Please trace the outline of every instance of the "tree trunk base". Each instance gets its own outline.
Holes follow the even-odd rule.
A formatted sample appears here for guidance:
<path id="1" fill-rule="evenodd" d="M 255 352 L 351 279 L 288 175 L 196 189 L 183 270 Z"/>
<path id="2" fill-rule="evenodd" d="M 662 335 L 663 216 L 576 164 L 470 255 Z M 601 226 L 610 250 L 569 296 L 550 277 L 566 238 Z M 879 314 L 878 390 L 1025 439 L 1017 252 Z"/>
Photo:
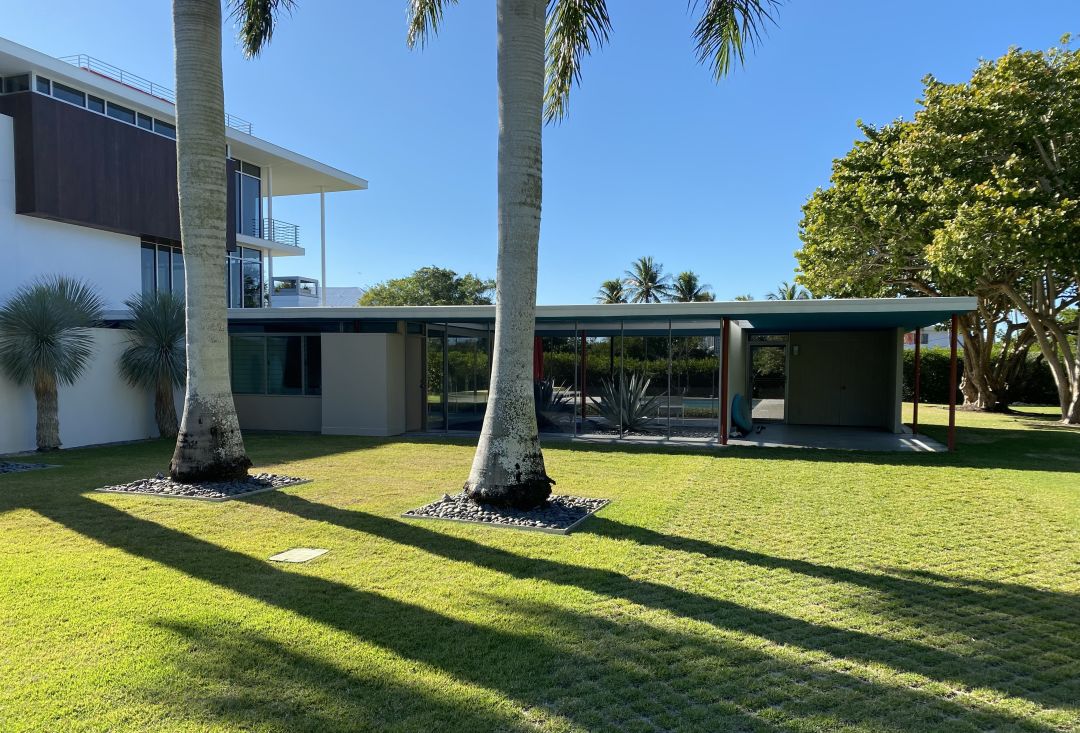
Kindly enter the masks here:
<path id="1" fill-rule="evenodd" d="M 188 483 L 207 480 L 231 480 L 245 478 L 252 464 L 245 451 L 243 441 L 235 415 L 226 409 L 220 409 L 211 401 L 189 397 L 185 406 L 185 412 L 170 467 L 170 476 L 175 482 Z"/>
<path id="2" fill-rule="evenodd" d="M 465 493 L 474 503 L 525 510 L 531 510 L 539 507 L 547 501 L 551 494 L 551 487 L 554 481 L 547 477 L 522 481 L 514 484 L 497 486 L 472 486 L 467 482 L 464 487 Z"/>

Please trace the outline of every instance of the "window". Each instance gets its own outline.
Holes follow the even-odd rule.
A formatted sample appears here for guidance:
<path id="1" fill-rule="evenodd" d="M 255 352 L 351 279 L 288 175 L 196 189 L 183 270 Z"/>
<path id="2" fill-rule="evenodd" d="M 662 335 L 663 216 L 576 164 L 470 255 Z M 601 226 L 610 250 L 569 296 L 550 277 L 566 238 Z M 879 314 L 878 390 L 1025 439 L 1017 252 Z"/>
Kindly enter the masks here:
<path id="1" fill-rule="evenodd" d="M 50 84 L 50 80 L 44 77 L 38 76 L 36 78 L 36 88 L 38 92 L 48 95 L 51 94 Z"/>
<path id="2" fill-rule="evenodd" d="M 153 128 L 153 118 L 148 115 L 141 113 L 137 113 L 137 125 L 143 129 L 152 130 Z"/>
<path id="3" fill-rule="evenodd" d="M 30 78 L 28 73 L 23 75 L 13 76 L 4 78 L 4 93 L 10 93 L 28 91 L 30 88 Z"/>
<path id="4" fill-rule="evenodd" d="M 257 308 L 264 307 L 264 289 L 262 255 L 261 250 L 245 247 L 238 247 L 236 252 L 228 252 L 226 274 L 227 304 L 231 308 Z"/>
<path id="5" fill-rule="evenodd" d="M 261 169 L 257 166 L 234 159 L 236 167 L 235 180 L 236 229 L 238 233 L 258 238 L 262 236 L 261 179 Z"/>
<path id="6" fill-rule="evenodd" d="M 183 297 L 184 291 L 184 270 L 182 250 L 178 247 L 150 242 L 143 242 L 141 252 L 141 268 L 142 292 L 147 293 L 164 290 L 169 290 Z"/>
<path id="7" fill-rule="evenodd" d="M 155 119 L 154 122 L 154 131 L 169 138 L 175 139 L 176 135 L 176 129 L 174 125 Z"/>
<path id="8" fill-rule="evenodd" d="M 98 97 L 92 95 L 88 95 L 88 108 L 92 111 L 103 114 L 105 113 L 105 101 Z"/>
<path id="9" fill-rule="evenodd" d="M 920 340 L 922 345 L 929 345 L 929 333 L 920 333 Z"/>
<path id="10" fill-rule="evenodd" d="M 263 335 L 233 334 L 230 339 L 230 361 L 232 389 L 235 394 L 304 395 L 321 395 L 321 335 Z"/>
<path id="11" fill-rule="evenodd" d="M 54 82 L 52 86 L 54 97 L 63 101 L 80 106 L 85 106 L 86 96 L 83 92 L 59 83 Z"/>
<path id="12" fill-rule="evenodd" d="M 238 394 L 265 394 L 266 390 L 265 369 L 265 352 L 266 340 L 264 336 L 245 336 L 233 335 L 230 340 L 230 359 L 232 390 Z"/>
<path id="13" fill-rule="evenodd" d="M 111 117 L 134 125 L 136 121 L 136 113 L 132 110 L 112 102 L 108 102 L 107 107 L 107 114 Z"/>

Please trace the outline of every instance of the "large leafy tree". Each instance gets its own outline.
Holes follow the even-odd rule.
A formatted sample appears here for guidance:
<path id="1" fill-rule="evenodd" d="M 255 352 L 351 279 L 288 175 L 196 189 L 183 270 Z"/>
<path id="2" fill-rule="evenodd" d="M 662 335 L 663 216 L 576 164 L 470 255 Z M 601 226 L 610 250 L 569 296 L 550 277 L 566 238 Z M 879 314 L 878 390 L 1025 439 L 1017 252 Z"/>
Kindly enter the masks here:
<path id="1" fill-rule="evenodd" d="M 120 373 L 129 384 L 153 390 L 155 400 L 155 420 L 161 437 L 176 437 L 178 430 L 177 418 L 173 395 L 174 387 L 183 387 L 185 372 L 185 324 L 183 300 L 167 290 L 137 295 L 124 302 L 132 316 L 127 346 L 119 358 Z"/>
<path id="2" fill-rule="evenodd" d="M 547 474 L 538 437 L 532 379 L 537 267 L 542 195 L 542 123 L 566 117 L 572 87 L 580 81 L 583 59 L 606 41 L 612 28 L 605 0 L 496 0 L 498 119 L 498 248 L 495 331 L 491 383 L 483 428 L 465 490 L 476 501 L 532 508 L 546 500 L 553 482 Z M 698 57 L 719 80 L 744 58 L 747 48 L 755 44 L 778 5 L 778 0 L 708 0 L 699 5 L 701 11 L 693 33 Z M 292 4 L 286 0 L 239 0 L 243 18 L 241 34 L 249 52 L 257 52 L 273 32 L 275 11 Z M 440 28 L 446 7 L 457 0 L 409 0 L 408 45 L 421 45 Z"/>
<path id="3" fill-rule="evenodd" d="M 41 452 L 60 448 L 58 400 L 58 385 L 74 384 L 84 371 L 93 352 L 94 339 L 91 330 L 102 319 L 103 303 L 99 296 L 85 283 L 62 276 L 55 276 L 21 287 L 0 309 L 0 367 L 14 383 L 32 386 L 37 408 L 36 445 Z"/>
<path id="4" fill-rule="evenodd" d="M 710 289 L 710 285 L 701 283 L 698 275 L 692 271 L 682 271 L 674 278 L 671 284 L 669 298 L 672 302 L 710 302 L 716 299 Z"/>
<path id="5" fill-rule="evenodd" d="M 642 303 L 660 302 L 671 297 L 671 277 L 663 272 L 663 265 L 659 263 L 651 256 L 642 256 L 633 262 L 630 268 L 625 272 L 624 283 L 628 291 L 630 302 Z"/>
<path id="6" fill-rule="evenodd" d="M 1080 424 L 1080 358 L 1062 323 L 1063 314 L 1077 302 L 1080 272 L 1080 53 L 1069 49 L 1067 37 L 1064 46 L 1044 52 L 1013 50 L 997 60 L 980 63 L 968 83 L 946 84 L 931 77 L 926 78 L 923 105 L 904 139 L 904 151 L 917 193 L 941 222 L 927 250 L 928 261 L 951 277 L 974 280 L 982 291 L 999 296 L 1023 314 L 1055 379 L 1064 420 Z"/>
<path id="7" fill-rule="evenodd" d="M 804 251 L 799 255 L 805 283 L 826 282 L 838 290 L 885 285 L 930 295 L 974 293 L 980 297 L 977 312 L 963 319 L 965 339 L 965 395 L 985 407 L 996 407 L 1026 349 L 1036 343 L 1056 380 L 1063 420 L 1080 423 L 1080 360 L 1064 319 L 1078 300 L 1080 262 L 1080 56 L 1069 48 L 1065 47 L 1044 52 L 1013 50 L 997 60 L 980 63 L 968 83 L 946 84 L 927 76 L 921 107 L 912 121 L 868 132 L 868 138 L 834 169 L 833 186 L 810 200 L 803 224 Z M 1020 311 L 1023 320 L 1009 320 L 1011 310 Z"/>
<path id="8" fill-rule="evenodd" d="M 389 280 L 375 285 L 368 289 L 357 302 L 361 306 L 482 305 L 491 304 L 490 294 L 496 288 L 493 280 L 484 280 L 471 273 L 460 275 L 452 270 L 431 266 L 418 269 L 409 276 Z"/>

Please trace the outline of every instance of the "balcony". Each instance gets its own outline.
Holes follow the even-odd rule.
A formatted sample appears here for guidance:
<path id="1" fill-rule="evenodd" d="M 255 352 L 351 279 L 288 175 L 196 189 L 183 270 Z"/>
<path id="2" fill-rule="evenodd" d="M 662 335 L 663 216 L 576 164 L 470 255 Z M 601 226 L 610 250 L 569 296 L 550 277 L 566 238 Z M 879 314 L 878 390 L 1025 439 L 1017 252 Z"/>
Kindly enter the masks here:
<path id="1" fill-rule="evenodd" d="M 112 80 L 126 86 L 171 104 L 175 106 L 175 92 L 171 89 L 160 85 L 117 67 L 85 54 L 79 54 L 60 58 L 60 60 L 87 71 Z M 225 113 L 225 123 L 227 127 L 251 135 L 252 133 L 252 124 L 244 119 Z"/>
<path id="2" fill-rule="evenodd" d="M 249 220 L 240 227 L 238 233 L 238 237 L 249 237 L 253 239 L 299 249 L 301 248 L 298 225 L 276 219 L 265 218 L 261 220 Z"/>

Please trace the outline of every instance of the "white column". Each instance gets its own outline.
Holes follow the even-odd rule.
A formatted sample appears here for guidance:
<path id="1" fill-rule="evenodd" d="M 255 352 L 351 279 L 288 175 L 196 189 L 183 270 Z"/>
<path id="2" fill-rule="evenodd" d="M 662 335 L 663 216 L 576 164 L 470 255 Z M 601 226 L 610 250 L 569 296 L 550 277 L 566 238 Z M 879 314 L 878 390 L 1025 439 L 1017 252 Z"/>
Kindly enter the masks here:
<path id="1" fill-rule="evenodd" d="M 320 187 L 320 221 L 321 243 L 321 270 L 320 293 L 320 303 L 324 308 L 326 305 L 326 290 L 327 284 L 326 280 L 327 276 L 326 263 L 326 237 L 325 214 L 325 191 L 323 187 Z"/>
<path id="2" fill-rule="evenodd" d="M 265 167 L 266 177 L 266 214 L 272 225 L 273 216 L 272 207 L 273 196 L 272 189 L 272 169 L 269 165 Z M 267 253 L 267 292 L 268 306 L 273 308 L 273 256 L 272 251 L 268 250 Z M 263 235 L 268 237 L 269 233 L 264 231 Z"/>

